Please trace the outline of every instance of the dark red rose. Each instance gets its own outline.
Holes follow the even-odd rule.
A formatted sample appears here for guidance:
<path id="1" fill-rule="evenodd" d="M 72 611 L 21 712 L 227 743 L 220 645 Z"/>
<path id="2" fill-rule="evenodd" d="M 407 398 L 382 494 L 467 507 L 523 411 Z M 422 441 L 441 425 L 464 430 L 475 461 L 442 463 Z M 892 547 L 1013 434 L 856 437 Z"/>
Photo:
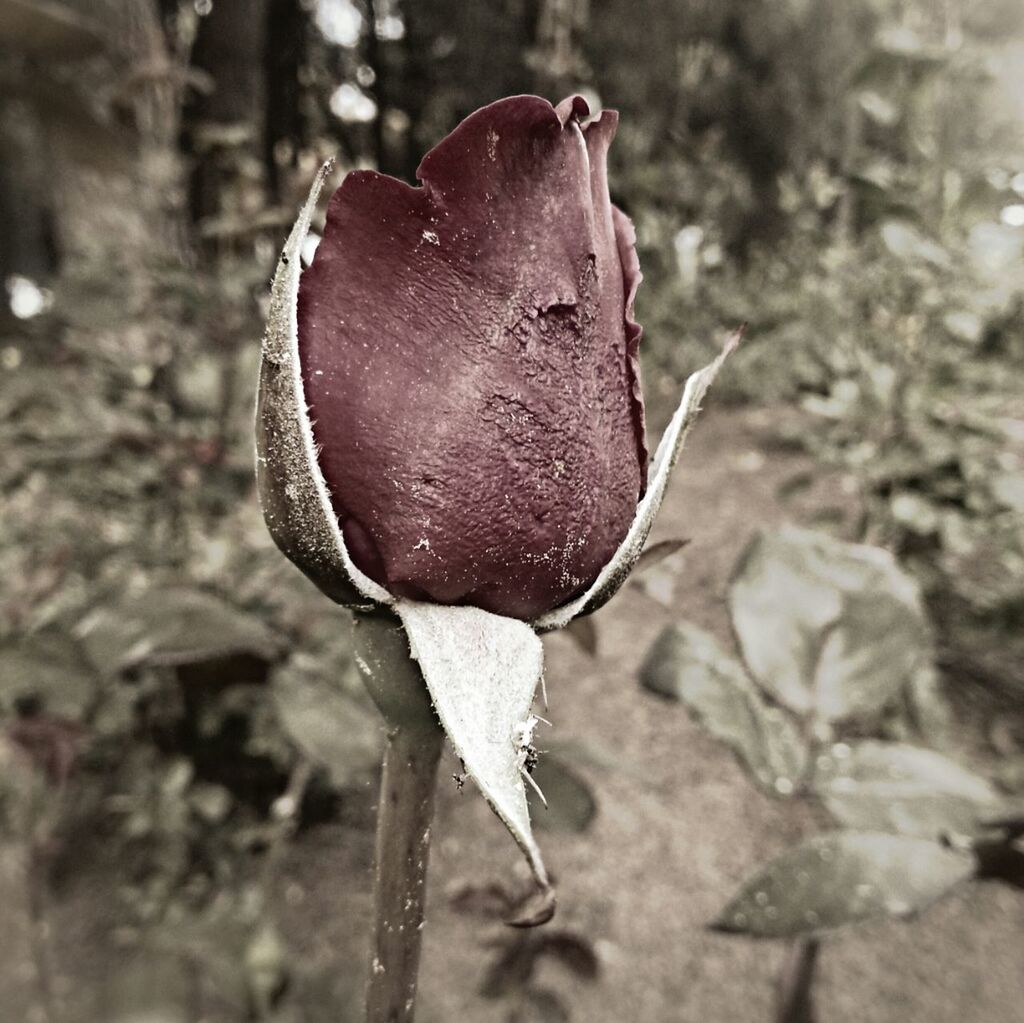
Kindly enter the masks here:
<path id="1" fill-rule="evenodd" d="M 612 110 L 581 126 L 589 110 L 580 96 L 554 106 L 539 97 L 519 96 L 493 103 L 470 116 L 422 159 L 418 189 L 370 170 L 351 172 L 330 200 L 326 229 L 310 268 L 300 277 L 297 310 L 299 364 L 321 470 L 351 558 L 359 568 L 397 597 L 469 605 L 528 620 L 584 591 L 615 552 L 634 518 L 647 473 L 643 403 L 636 360 L 641 329 L 632 319 L 634 295 L 641 278 L 630 220 L 610 203 L 605 160 L 618 120 Z"/>

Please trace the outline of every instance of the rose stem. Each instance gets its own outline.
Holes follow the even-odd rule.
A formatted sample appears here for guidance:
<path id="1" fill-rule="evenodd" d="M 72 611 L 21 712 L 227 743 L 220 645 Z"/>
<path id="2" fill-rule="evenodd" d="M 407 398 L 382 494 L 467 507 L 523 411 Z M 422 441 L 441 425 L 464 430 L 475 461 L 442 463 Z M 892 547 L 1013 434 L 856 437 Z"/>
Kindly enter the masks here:
<path id="1" fill-rule="evenodd" d="M 430 712 L 417 721 L 405 720 L 390 727 L 384 756 L 376 835 L 376 859 L 374 881 L 374 915 L 370 966 L 366 992 L 367 1023 L 411 1023 L 413 1018 L 424 913 L 424 900 L 436 775 L 443 742 L 443 732 Z"/>
<path id="2" fill-rule="evenodd" d="M 780 1023 L 815 1023 L 816 1016 L 813 997 L 815 971 L 820 950 L 820 940 L 813 936 L 801 936 L 790 942 L 777 982 L 775 1022 Z"/>

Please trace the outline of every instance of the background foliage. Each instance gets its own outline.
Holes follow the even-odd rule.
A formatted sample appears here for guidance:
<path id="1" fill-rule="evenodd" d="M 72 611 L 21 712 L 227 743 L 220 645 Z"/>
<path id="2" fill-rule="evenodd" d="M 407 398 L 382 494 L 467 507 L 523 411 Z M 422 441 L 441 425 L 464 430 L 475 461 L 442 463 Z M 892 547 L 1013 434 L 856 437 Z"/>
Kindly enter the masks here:
<path id="1" fill-rule="evenodd" d="M 716 736 L 737 750 L 760 787 L 778 796 L 813 788 L 807 766 L 833 740 L 883 743 L 901 763 L 906 743 L 969 747 L 985 780 L 938 773 L 941 808 L 1024 788 L 1024 329 L 1024 11 L 1014 0 L 431 0 L 60 0 L 0 0 L 0 275 L 8 298 L 0 308 L 0 578 L 0 700 L 4 857 L 26 920 L 27 980 L 12 972 L 1 984 L 26 1020 L 130 1019 L 156 986 L 167 994 L 160 1019 L 336 1019 L 358 987 L 362 962 L 300 970 L 281 931 L 286 865 L 330 822 L 368 831 L 378 743 L 376 723 L 353 674 L 343 622 L 271 546 L 253 497 L 251 419 L 259 340 L 272 261 L 316 166 L 326 155 L 413 179 L 420 155 L 475 107 L 512 92 L 583 93 L 622 112 L 610 173 L 615 199 L 635 219 L 646 280 L 640 296 L 647 392 L 655 426 L 679 384 L 741 320 L 749 336 L 715 400 L 762 409 L 766 448 L 807 454 L 809 469 L 785 482 L 787 497 L 813 491 L 818 479 L 841 480 L 844 515 L 815 524 L 844 540 L 883 546 L 920 591 L 920 610 L 900 618 L 898 596 L 873 654 L 891 670 L 826 694 L 850 734 L 824 734 L 792 671 L 762 671 L 740 620 L 735 625 L 756 685 L 716 640 L 682 621 L 666 642 L 704 666 L 693 676 L 647 671 L 648 687 L 685 700 Z M 593 941 L 569 926 L 548 936 L 502 937 L 480 986 L 494 1019 L 566 1019 L 572 1006 L 550 984 L 552 962 L 585 985 L 601 978 Z M 552 738 L 538 775 L 553 804 L 550 826 L 584 836 L 602 803 L 588 780 L 608 759 Z M 118 883 L 102 900 L 106 955 L 128 957 L 114 984 L 68 934 L 52 942 L 52 910 L 103 861 L 116 864 Z M 487 881 L 450 892 L 452 909 L 476 921 L 498 917 L 515 892 Z M 842 826 L 884 831 L 888 803 L 840 801 L 834 779 L 818 794 Z M 673 559 L 653 568 L 619 601 L 670 600 Z M 930 676 L 914 687 L 892 666 L 913 655 L 927 632 Z M 952 852 L 935 860 L 939 877 L 959 880 L 964 863 Z M 337 866 L 351 888 L 366 884 L 356 854 Z M 801 561 L 786 592 L 813 587 L 816 569 Z M 757 509 L 735 509 L 736 529 L 754 530 Z M 601 630 L 576 633 L 592 649 Z M 69 996 L 68 971 L 86 995 Z"/>

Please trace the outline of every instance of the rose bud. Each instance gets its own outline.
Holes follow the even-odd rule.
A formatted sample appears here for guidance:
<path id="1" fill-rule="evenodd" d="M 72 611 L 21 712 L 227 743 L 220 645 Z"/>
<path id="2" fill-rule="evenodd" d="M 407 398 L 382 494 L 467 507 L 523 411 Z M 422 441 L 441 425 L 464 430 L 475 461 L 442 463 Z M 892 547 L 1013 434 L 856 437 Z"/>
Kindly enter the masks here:
<path id="1" fill-rule="evenodd" d="M 605 160 L 619 119 L 611 110 L 584 124 L 589 107 L 578 95 L 555 106 L 536 96 L 517 96 L 491 104 L 470 116 L 423 158 L 417 188 L 373 171 L 351 171 L 329 201 L 325 231 L 308 270 L 301 272 L 299 255 L 327 169 L 322 170 L 281 257 L 274 285 L 263 363 L 257 424 L 259 490 L 269 530 L 282 550 L 334 601 L 358 608 L 386 605 L 402 620 L 437 712 L 467 768 L 538 867 L 519 777 L 506 755 L 500 769 L 484 764 L 491 735 L 475 749 L 474 721 L 508 718 L 510 735 L 521 734 L 542 668 L 538 631 L 559 627 L 597 608 L 619 588 L 643 547 L 680 443 L 722 358 L 691 378 L 648 474 L 633 302 L 641 278 L 632 224 L 610 201 Z"/>

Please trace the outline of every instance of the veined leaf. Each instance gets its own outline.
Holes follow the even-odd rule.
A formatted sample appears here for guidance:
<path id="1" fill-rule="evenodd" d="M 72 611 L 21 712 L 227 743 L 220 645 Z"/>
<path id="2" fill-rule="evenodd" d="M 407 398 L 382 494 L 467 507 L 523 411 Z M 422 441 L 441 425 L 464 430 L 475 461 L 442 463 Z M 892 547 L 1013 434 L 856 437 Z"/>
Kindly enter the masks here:
<path id="1" fill-rule="evenodd" d="M 714 737 L 727 744 L 759 785 L 773 795 L 789 795 L 794 791 L 805 769 L 808 749 L 793 720 L 783 711 L 768 704 L 739 663 L 724 652 L 711 634 L 688 622 L 665 628 L 650 650 L 640 672 L 641 683 L 647 688 L 664 696 L 682 701 L 699 723 Z"/>
<path id="2" fill-rule="evenodd" d="M 758 937 L 792 937 L 879 917 L 902 918 L 923 910 L 975 872 L 974 856 L 929 840 L 882 833 L 849 831 L 819 835 L 785 852 L 751 877 L 713 925 L 714 929 Z"/>

